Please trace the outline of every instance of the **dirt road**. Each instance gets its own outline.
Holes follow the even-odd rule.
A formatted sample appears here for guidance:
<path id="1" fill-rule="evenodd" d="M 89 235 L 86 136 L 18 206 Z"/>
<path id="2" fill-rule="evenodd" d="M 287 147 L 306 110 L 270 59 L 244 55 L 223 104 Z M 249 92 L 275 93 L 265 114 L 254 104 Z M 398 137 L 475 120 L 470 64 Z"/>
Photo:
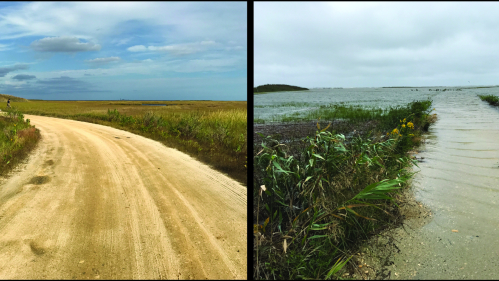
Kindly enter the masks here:
<path id="1" fill-rule="evenodd" d="M 11 176 L 0 183 L 0 279 L 235 279 L 247 279 L 247 189 L 233 180 L 184 154 L 152 140 L 106 126 L 55 118 L 25 115 L 41 131 L 42 139 L 30 159 Z"/>

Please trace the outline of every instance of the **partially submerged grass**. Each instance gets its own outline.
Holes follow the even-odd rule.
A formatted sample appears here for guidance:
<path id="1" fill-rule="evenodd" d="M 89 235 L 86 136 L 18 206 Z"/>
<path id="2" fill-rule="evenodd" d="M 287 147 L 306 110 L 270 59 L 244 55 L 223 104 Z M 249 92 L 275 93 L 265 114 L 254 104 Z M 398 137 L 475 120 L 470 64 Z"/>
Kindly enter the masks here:
<path id="1" fill-rule="evenodd" d="M 28 156 L 30 151 L 36 146 L 40 138 L 39 130 L 30 125 L 29 119 L 24 120 L 24 115 L 15 108 L 8 108 L 4 110 L 4 114 L 0 115 L 0 129 L 2 133 L 0 136 L 0 175 L 6 174 L 10 171 L 20 162 Z"/>
<path id="2" fill-rule="evenodd" d="M 29 114 L 58 117 L 100 124 L 109 126 L 128 131 L 159 141 L 170 147 L 175 148 L 192 156 L 246 185 L 247 181 L 247 115 L 246 102 L 198 101 L 168 101 L 164 102 L 117 101 L 31 101 L 30 102 L 15 104 Z M 142 106 L 143 103 L 152 104 L 167 104 L 167 106 Z"/>
<path id="3" fill-rule="evenodd" d="M 396 202 L 397 190 L 407 187 L 413 173 L 408 169 L 417 161 L 406 155 L 408 151 L 419 144 L 422 134 L 437 117 L 429 114 L 432 101 L 416 101 L 404 107 L 391 108 L 387 111 L 366 111 L 360 108 L 324 107 L 322 118 L 334 121 L 339 115 L 343 120 L 333 129 L 332 123 L 324 128 L 317 121 L 315 133 L 301 138 L 285 139 L 260 135 L 260 146 L 255 141 L 254 154 L 255 181 L 254 186 L 254 238 L 254 279 L 298 279 L 339 278 L 351 257 L 350 253 L 363 240 L 385 228 L 401 221 Z M 345 137 L 347 131 L 366 123 L 370 126 Z M 337 126 L 351 122 L 354 126 Z"/>
<path id="4" fill-rule="evenodd" d="M 487 102 L 491 105 L 495 106 L 499 106 L 499 97 L 492 95 L 478 95 L 478 97 L 482 100 Z"/>

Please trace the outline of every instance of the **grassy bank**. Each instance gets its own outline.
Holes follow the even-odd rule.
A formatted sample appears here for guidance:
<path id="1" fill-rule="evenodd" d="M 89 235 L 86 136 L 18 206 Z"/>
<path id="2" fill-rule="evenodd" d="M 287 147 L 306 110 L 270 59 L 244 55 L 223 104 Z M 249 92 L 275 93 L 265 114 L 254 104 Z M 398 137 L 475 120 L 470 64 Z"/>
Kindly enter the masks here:
<path id="1" fill-rule="evenodd" d="M 0 135 L 0 175 L 4 175 L 11 171 L 17 164 L 26 158 L 39 141 L 40 137 L 39 131 L 33 126 L 31 126 L 29 119 L 24 121 L 24 115 L 16 109 L 5 109 L 0 116 L 0 130 L 3 132 Z"/>
<path id="2" fill-rule="evenodd" d="M 246 185 L 247 181 L 247 115 L 246 102 L 200 101 L 167 101 L 163 102 L 135 101 L 32 101 L 25 103 L 14 104 L 27 114 L 31 114 L 64 118 L 106 125 L 141 135 L 161 142 L 188 154 L 237 180 Z M 145 106 L 141 104 L 165 104 L 168 106 Z"/>
<path id="3" fill-rule="evenodd" d="M 254 204 L 254 255 L 253 266 L 255 279 L 338 279 L 345 271 L 352 254 L 361 242 L 385 228 L 402 222 L 397 203 L 397 190 L 408 187 L 412 174 L 410 167 L 418 162 L 407 153 L 421 142 L 423 134 L 436 119 L 436 115 L 430 115 L 432 101 L 416 101 L 405 106 L 376 111 L 362 108 L 330 105 L 322 107 L 308 117 L 318 117 L 329 122 L 317 122 L 315 129 L 304 130 L 306 126 L 310 127 L 310 122 L 286 126 L 282 124 L 269 127 L 276 129 L 279 133 L 266 132 L 255 139 L 254 156 L 255 179 L 253 196 Z M 255 127 L 255 132 L 264 131 L 265 126 Z"/>
<path id="4" fill-rule="evenodd" d="M 492 95 L 478 95 L 478 96 L 482 101 L 486 101 L 487 102 L 491 105 L 495 106 L 499 106 L 499 97 Z"/>

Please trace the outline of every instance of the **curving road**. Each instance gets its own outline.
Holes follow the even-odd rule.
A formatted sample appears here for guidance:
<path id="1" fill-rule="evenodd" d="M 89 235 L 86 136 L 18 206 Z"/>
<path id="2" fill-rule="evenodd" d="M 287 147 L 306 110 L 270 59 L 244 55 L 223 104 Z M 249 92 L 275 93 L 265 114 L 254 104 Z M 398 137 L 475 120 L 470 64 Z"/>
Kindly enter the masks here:
<path id="1" fill-rule="evenodd" d="M 42 139 L 28 161 L 8 178 L 0 181 L 0 279 L 247 279 L 247 189 L 237 182 L 182 153 L 149 139 L 128 132 L 90 123 L 47 117 L 25 115 L 41 131 Z"/>

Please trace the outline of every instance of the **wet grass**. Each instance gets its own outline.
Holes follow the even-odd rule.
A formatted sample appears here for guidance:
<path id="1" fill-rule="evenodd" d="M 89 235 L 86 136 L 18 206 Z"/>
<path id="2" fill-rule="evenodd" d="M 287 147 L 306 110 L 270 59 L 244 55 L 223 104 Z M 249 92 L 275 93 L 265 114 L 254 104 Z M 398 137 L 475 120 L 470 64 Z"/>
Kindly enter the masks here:
<path id="1" fill-rule="evenodd" d="M 499 97 L 492 95 L 478 95 L 478 96 L 482 101 L 486 101 L 487 102 L 491 105 L 495 106 L 499 106 Z"/>
<path id="2" fill-rule="evenodd" d="M 408 187 L 413 174 L 410 168 L 417 161 L 406 153 L 422 141 L 422 135 L 436 119 L 436 115 L 430 115 L 432 101 L 415 101 L 404 107 L 395 107 L 385 110 L 365 109 L 358 107 L 327 105 L 312 113 L 308 118 L 320 117 L 320 121 L 298 120 L 269 125 L 255 125 L 254 168 L 254 247 L 253 266 L 255 279 L 341 279 L 341 274 L 354 265 L 349 263 L 352 253 L 361 242 L 384 229 L 398 224 L 402 221 L 397 204 L 397 190 Z"/>
<path id="3" fill-rule="evenodd" d="M 0 130 L 3 134 L 0 134 L 0 175 L 4 175 L 11 171 L 19 163 L 24 160 L 35 147 L 40 138 L 39 130 L 30 125 L 29 119 L 24 120 L 24 116 L 20 111 L 15 108 L 7 108 L 2 111 L 2 115 L 0 115 Z"/>
<path id="4" fill-rule="evenodd" d="M 105 125 L 124 130 L 156 140 L 184 152 L 222 172 L 247 186 L 247 113 L 246 102 L 226 101 L 97 101 L 31 101 L 15 104 L 27 114 L 49 116 L 76 120 Z M 143 106 L 142 103 L 151 104 L 167 104 L 167 106 Z"/>
<path id="5" fill-rule="evenodd" d="M 376 120 L 376 128 L 382 130 L 387 130 L 396 126 L 399 122 L 400 116 L 408 116 L 414 112 L 419 112 L 421 107 L 427 106 L 420 103 L 412 103 L 408 106 L 401 106 L 384 108 L 374 107 L 368 107 L 356 105 L 346 105 L 342 103 L 335 104 L 319 105 L 315 109 L 311 109 L 305 112 L 297 112 L 286 115 L 273 116 L 270 122 L 284 123 L 297 122 L 305 122 L 308 120 L 321 120 L 335 122 L 339 120 L 348 120 L 348 124 L 354 127 L 366 122 L 370 122 L 372 120 Z M 255 124 L 262 124 L 269 123 L 269 120 L 259 119 L 254 119 Z M 304 103 L 296 103 L 296 107 L 309 107 L 313 105 Z M 276 105 L 276 107 L 285 107 L 288 103 Z M 421 118 L 419 114 L 416 118 Z"/>

